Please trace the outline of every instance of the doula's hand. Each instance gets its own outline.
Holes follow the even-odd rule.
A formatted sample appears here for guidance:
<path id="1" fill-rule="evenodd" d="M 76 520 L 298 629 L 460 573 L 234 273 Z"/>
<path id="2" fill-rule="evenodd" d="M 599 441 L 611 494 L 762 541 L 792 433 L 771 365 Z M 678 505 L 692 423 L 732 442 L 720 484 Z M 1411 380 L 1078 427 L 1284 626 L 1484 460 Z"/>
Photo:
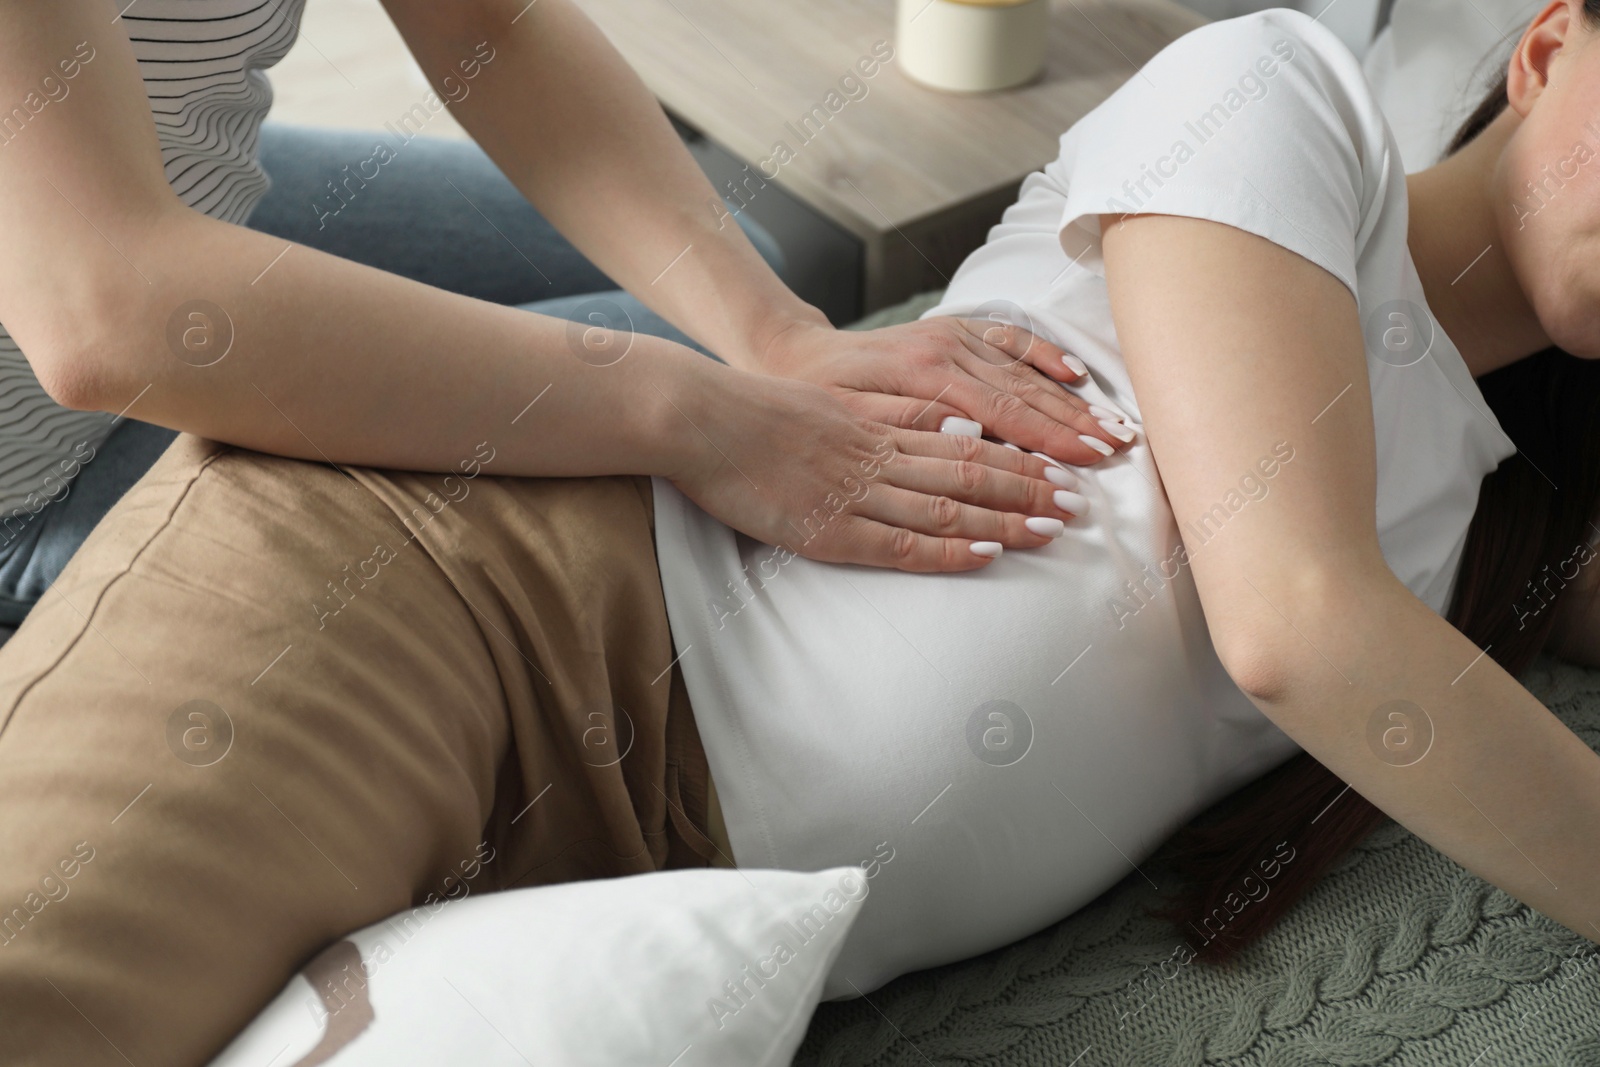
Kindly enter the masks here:
<path id="1" fill-rule="evenodd" d="M 1128 446 L 1137 436 L 1120 413 L 1090 404 L 1062 386 L 1085 380 L 1086 368 L 1075 356 L 1020 327 L 996 319 L 941 316 L 869 331 L 841 331 L 820 323 L 796 322 L 774 334 L 758 361 L 764 372 L 821 384 L 858 415 L 903 428 L 937 430 L 950 416 L 975 422 L 989 435 L 1079 466 L 1093 464 Z"/>
<path id="2" fill-rule="evenodd" d="M 822 386 L 718 366 L 706 386 L 679 395 L 674 405 L 700 436 L 700 448 L 687 448 L 669 477 L 680 490 L 720 521 L 756 539 L 816 560 L 854 563 L 921 572 L 965 571 L 985 566 L 1005 548 L 1039 547 L 1064 533 L 1064 523 L 1086 510 L 1073 473 L 1043 459 L 971 436 L 897 428 L 855 415 Z"/>

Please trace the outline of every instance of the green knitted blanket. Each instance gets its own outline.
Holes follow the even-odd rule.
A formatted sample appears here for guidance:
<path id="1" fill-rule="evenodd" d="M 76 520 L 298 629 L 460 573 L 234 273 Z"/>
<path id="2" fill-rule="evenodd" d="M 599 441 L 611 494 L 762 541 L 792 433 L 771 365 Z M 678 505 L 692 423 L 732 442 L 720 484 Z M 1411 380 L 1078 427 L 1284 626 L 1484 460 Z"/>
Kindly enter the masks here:
<path id="1" fill-rule="evenodd" d="M 925 1067 L 954 1064 L 1090 1067 L 1388 1065 L 1395 1067 L 1600 1067 L 1600 949 L 1478 879 L 1391 821 L 1369 837 L 1264 939 L 1228 967 L 1171 962 L 1184 939 L 1174 928 L 1143 914 L 1159 895 L 1135 873 L 1079 912 L 1038 934 L 981 957 L 904 977 L 862 999 L 820 1005 L 795 1063 L 799 1067 Z M 1523 682 L 1590 746 L 1600 750 L 1600 673 L 1542 660 Z M 871 326 L 914 317 L 933 300 L 926 296 L 868 319 Z M 1160 854 L 1143 868 L 1162 886 Z"/>

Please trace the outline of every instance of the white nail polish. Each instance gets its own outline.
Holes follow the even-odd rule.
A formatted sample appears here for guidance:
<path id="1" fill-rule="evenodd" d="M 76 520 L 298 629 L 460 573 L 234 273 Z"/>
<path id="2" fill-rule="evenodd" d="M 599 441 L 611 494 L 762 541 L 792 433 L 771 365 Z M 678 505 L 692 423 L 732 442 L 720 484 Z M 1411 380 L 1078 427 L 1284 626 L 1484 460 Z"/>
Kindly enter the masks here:
<path id="1" fill-rule="evenodd" d="M 980 423 L 967 419 L 955 416 L 947 416 L 941 423 L 940 432 L 981 438 L 983 429 Z"/>
<path id="2" fill-rule="evenodd" d="M 1098 419 L 1107 419 L 1126 423 L 1130 421 L 1127 415 L 1119 411 L 1098 405 L 1091 404 L 1087 410 Z"/>
<path id="3" fill-rule="evenodd" d="M 1074 490 L 1079 487 L 1079 480 L 1073 472 L 1057 466 L 1047 466 L 1044 473 L 1046 480 L 1063 489 Z"/>
<path id="4" fill-rule="evenodd" d="M 1116 421 L 1103 419 L 1098 423 L 1105 431 L 1124 443 L 1131 442 L 1135 436 L 1135 431 Z"/>
<path id="5" fill-rule="evenodd" d="M 1086 435 L 1079 435 L 1079 440 L 1089 447 L 1100 453 L 1104 456 L 1109 456 L 1113 454 L 1114 448 L 1109 444 L 1097 438 Z"/>
<path id="6" fill-rule="evenodd" d="M 1025 525 L 1028 530 L 1037 534 L 1054 538 L 1062 537 L 1066 529 L 1063 520 L 1049 517 L 1030 517 L 1025 520 Z"/>
<path id="7" fill-rule="evenodd" d="M 1013 443 L 1008 442 L 1004 442 L 1004 447 L 1013 450 L 1021 452 L 1023 450 L 1017 445 Z"/>
<path id="8" fill-rule="evenodd" d="M 1041 452 L 1033 451 L 1030 454 L 1044 461 L 1049 465 L 1059 468 L 1063 468 L 1065 466 L 1058 460 Z"/>
<path id="9" fill-rule="evenodd" d="M 972 543 L 971 550 L 974 554 L 985 557 L 999 557 L 1003 551 L 1003 546 L 1000 542 L 990 541 L 980 541 Z"/>
<path id="10" fill-rule="evenodd" d="M 1062 362 L 1070 369 L 1079 375 L 1086 375 L 1088 372 L 1088 368 L 1081 359 L 1069 353 L 1062 354 Z"/>
<path id="11" fill-rule="evenodd" d="M 1077 493 L 1065 490 L 1056 490 L 1053 495 L 1054 502 L 1058 507 L 1075 515 L 1082 515 L 1088 510 L 1088 502 L 1087 498 Z"/>

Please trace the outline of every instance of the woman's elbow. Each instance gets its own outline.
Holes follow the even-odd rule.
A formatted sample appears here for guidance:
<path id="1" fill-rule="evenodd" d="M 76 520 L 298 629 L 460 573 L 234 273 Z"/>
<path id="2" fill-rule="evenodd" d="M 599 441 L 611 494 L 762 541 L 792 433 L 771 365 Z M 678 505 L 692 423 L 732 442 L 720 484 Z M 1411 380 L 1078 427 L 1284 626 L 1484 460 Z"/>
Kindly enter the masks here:
<path id="1" fill-rule="evenodd" d="M 33 313 L 20 315 L 14 323 L 8 317 L 6 323 L 45 393 L 58 404 L 77 411 L 120 410 L 132 397 L 118 397 L 115 369 L 129 363 L 131 347 L 150 331 L 144 326 L 153 310 L 147 293 L 135 293 L 124 283 L 96 285 L 81 280 L 75 285 L 40 294 L 28 304 Z"/>
<path id="2" fill-rule="evenodd" d="M 1243 693 L 1259 706 L 1270 706 L 1282 703 L 1294 687 L 1303 668 L 1302 659 L 1283 647 L 1276 635 L 1269 635 L 1241 627 L 1233 630 L 1225 640 L 1214 634 L 1214 641 L 1219 659 L 1229 677 Z"/>
<path id="3" fill-rule="evenodd" d="M 70 409 L 84 411 L 104 410 L 104 398 L 107 392 L 102 371 L 94 354 L 71 346 L 63 346 L 38 355 L 31 348 L 25 354 L 44 392 L 57 404 Z"/>
<path id="4" fill-rule="evenodd" d="M 1370 621 L 1394 610 L 1390 599 L 1397 591 L 1409 597 L 1380 556 L 1371 564 L 1348 561 L 1344 567 L 1301 567 L 1274 577 L 1265 566 L 1238 598 L 1205 605 L 1214 650 L 1233 683 L 1259 707 L 1286 706 L 1308 689 L 1347 679 L 1338 665 L 1360 655 L 1361 633 L 1370 631 Z"/>

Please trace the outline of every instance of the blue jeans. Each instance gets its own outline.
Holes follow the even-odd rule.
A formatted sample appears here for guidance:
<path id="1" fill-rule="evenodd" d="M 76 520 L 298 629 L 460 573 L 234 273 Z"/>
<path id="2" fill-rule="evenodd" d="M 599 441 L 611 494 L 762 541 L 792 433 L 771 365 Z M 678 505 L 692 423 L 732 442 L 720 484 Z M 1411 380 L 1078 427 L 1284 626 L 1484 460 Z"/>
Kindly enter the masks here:
<path id="1" fill-rule="evenodd" d="M 251 228 L 450 291 L 562 318 L 588 317 L 600 306 L 604 324 L 667 338 L 706 351 L 615 284 L 580 253 L 533 208 L 480 149 L 468 142 L 420 137 L 402 145 L 385 134 L 318 130 L 269 124 L 261 130 L 260 159 L 273 184 L 247 222 Z M 16 538 L 0 550 L 0 625 L 15 626 L 55 579 L 95 525 L 170 445 L 176 431 L 124 418 L 60 499 L 45 506 Z M 741 213 L 738 220 L 764 258 L 782 275 L 783 257 L 772 237 Z M 352 177 L 380 140 L 387 141 L 395 157 L 369 182 Z"/>

